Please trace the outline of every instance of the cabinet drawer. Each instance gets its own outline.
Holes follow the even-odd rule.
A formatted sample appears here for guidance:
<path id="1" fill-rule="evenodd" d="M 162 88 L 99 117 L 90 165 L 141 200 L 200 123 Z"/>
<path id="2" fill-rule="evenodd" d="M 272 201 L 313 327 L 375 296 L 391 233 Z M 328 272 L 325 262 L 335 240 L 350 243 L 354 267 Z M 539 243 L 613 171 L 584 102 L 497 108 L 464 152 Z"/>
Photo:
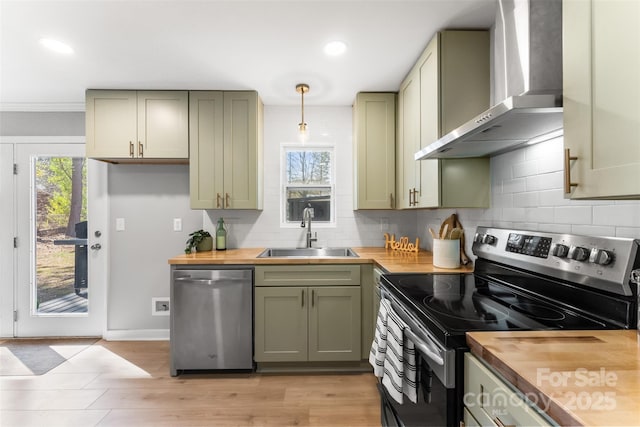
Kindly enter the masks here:
<path id="1" fill-rule="evenodd" d="M 535 410 L 530 402 L 526 401 L 472 355 L 468 353 L 465 356 L 465 407 L 477 422 L 485 426 L 496 426 L 500 424 L 510 426 L 548 426 L 552 425 Z"/>
<path id="2" fill-rule="evenodd" d="M 256 266 L 255 271 L 255 286 L 298 286 L 302 285 L 307 286 L 360 286 L 360 265 L 275 265 L 273 266 Z"/>

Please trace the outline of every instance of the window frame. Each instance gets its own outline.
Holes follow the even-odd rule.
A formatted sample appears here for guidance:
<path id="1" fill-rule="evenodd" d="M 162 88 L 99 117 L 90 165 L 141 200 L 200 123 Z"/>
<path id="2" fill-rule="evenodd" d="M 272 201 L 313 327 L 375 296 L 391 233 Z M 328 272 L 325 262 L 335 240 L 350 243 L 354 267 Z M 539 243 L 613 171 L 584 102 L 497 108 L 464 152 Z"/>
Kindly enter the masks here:
<path id="1" fill-rule="evenodd" d="M 337 210 L 336 206 L 337 202 L 336 191 L 336 153 L 335 144 L 327 143 L 282 143 L 280 151 L 280 186 L 279 190 L 280 196 L 280 228 L 300 228 L 300 221 L 287 222 L 287 189 L 292 188 L 328 188 L 330 201 L 330 221 L 325 222 L 313 221 L 313 228 L 335 228 L 337 224 L 336 214 Z M 329 175 L 331 184 L 327 185 L 308 184 L 310 185 L 301 184 L 291 185 L 287 183 L 286 173 L 287 155 L 288 151 L 326 151 L 330 153 L 331 171 Z"/>

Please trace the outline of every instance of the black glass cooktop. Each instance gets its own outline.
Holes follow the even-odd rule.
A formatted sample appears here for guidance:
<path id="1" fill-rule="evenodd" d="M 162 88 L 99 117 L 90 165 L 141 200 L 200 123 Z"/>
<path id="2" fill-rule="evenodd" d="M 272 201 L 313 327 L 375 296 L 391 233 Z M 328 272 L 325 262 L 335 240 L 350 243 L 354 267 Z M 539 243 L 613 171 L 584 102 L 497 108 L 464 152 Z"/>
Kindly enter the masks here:
<path id="1" fill-rule="evenodd" d="M 585 316 L 561 305 L 555 305 L 532 295 L 527 295 L 518 289 L 485 280 L 472 274 L 392 274 L 383 276 L 386 288 L 404 304 L 446 345 L 450 345 L 449 341 L 463 342 L 465 332 L 472 331 L 570 329 L 606 329 L 606 324 Z"/>

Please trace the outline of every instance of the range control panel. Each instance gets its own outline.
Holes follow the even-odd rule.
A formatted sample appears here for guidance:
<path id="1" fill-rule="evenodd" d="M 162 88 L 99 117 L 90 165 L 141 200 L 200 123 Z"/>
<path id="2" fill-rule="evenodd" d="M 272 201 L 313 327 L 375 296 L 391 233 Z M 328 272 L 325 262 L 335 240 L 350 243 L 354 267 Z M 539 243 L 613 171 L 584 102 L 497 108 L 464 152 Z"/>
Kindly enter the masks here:
<path id="1" fill-rule="evenodd" d="M 505 251 L 543 258 L 547 258 L 550 251 L 552 239 L 547 237 L 534 236 L 515 233 L 510 233 L 507 241 Z"/>
<path id="2" fill-rule="evenodd" d="M 630 280 L 631 271 L 640 267 L 640 259 L 639 240 L 619 238 L 599 237 L 482 227 L 478 227 L 473 240 L 473 252 L 476 256 L 566 280 L 624 295 L 632 295 Z"/>

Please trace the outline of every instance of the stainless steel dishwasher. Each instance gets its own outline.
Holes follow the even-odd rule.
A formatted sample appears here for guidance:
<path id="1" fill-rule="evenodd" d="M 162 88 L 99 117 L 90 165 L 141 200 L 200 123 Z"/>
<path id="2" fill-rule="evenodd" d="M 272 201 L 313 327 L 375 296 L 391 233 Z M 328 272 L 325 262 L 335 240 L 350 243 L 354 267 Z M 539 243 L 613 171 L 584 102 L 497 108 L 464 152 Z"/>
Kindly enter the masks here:
<path id="1" fill-rule="evenodd" d="M 235 267 L 231 269 L 209 269 L 205 268 L 183 269 L 172 269 L 170 324 L 170 337 L 171 377 L 184 370 L 253 370 L 253 269 Z"/>

